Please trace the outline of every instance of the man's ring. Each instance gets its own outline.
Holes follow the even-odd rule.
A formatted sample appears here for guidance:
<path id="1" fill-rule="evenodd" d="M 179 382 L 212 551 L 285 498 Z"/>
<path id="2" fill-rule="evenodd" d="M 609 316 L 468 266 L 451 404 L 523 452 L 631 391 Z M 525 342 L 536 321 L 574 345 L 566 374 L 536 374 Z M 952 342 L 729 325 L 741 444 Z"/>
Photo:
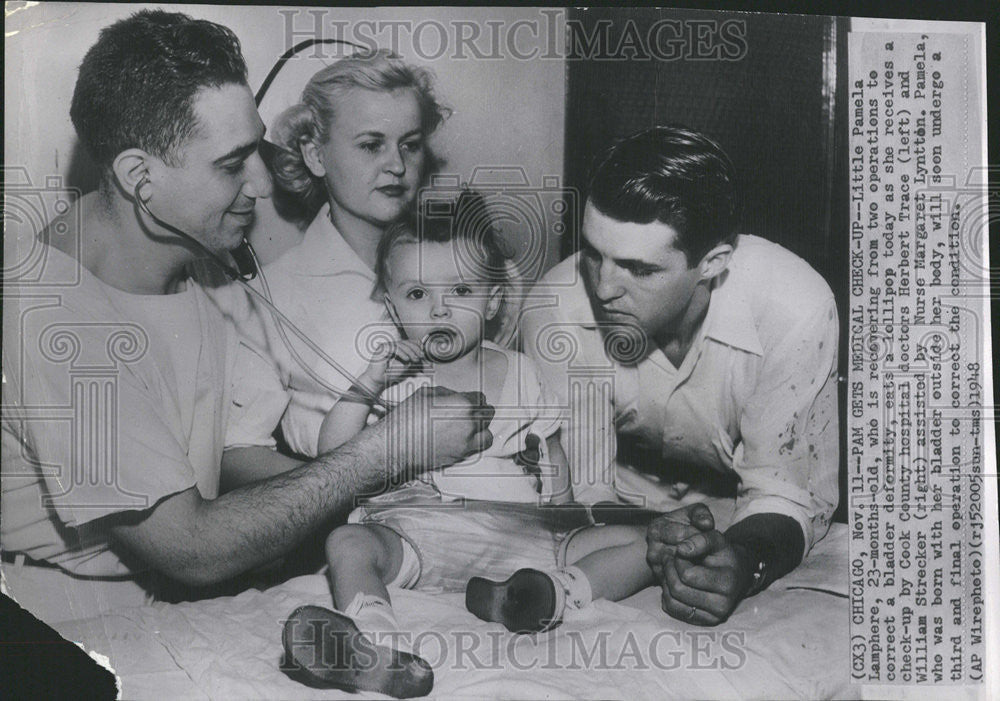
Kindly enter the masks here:
<path id="1" fill-rule="evenodd" d="M 690 611 L 687 615 L 685 620 L 689 622 L 693 619 L 697 612 L 697 608 L 693 606 L 692 606 Z"/>

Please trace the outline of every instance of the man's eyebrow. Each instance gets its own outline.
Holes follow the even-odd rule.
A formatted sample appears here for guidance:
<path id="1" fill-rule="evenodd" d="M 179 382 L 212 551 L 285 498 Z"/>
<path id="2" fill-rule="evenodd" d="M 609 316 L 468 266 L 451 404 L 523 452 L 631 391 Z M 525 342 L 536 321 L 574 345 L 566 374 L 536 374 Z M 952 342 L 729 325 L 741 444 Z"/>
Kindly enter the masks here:
<path id="1" fill-rule="evenodd" d="M 248 157 L 258 149 L 260 142 L 263 138 L 263 133 L 260 139 L 253 142 L 241 145 L 234 148 L 225 154 L 217 158 L 213 162 L 216 166 L 230 160 L 243 159 Z"/>
<path id="2" fill-rule="evenodd" d="M 612 258 L 611 260 L 620 267 L 631 268 L 643 268 L 655 271 L 660 271 L 665 269 L 661 265 L 639 259 L 629 258 Z M 601 255 L 594 247 L 584 236 L 581 241 L 581 249 L 585 249 L 594 251 Z"/>
<path id="3" fill-rule="evenodd" d="M 657 264 L 638 259 L 624 258 L 613 258 L 615 264 L 621 267 L 643 268 L 651 270 L 662 270 L 663 268 Z"/>

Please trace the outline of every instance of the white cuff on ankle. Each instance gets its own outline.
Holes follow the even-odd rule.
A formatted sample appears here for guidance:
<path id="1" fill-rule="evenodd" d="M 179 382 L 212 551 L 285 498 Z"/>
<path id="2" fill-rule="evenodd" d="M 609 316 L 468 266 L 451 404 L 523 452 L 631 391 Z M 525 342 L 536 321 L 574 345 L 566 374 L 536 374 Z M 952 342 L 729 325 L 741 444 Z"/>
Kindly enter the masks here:
<path id="1" fill-rule="evenodd" d="M 580 609 L 590 604 L 593 596 L 590 582 L 584 572 L 575 566 L 569 566 L 554 572 L 554 579 L 562 584 L 566 597 L 566 606 L 575 609 Z"/>

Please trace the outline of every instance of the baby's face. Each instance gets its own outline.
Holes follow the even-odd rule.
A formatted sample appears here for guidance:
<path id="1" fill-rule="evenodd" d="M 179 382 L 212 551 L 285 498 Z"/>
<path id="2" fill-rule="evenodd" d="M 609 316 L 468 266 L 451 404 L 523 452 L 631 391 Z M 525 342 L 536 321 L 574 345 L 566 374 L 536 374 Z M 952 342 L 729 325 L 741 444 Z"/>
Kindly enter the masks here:
<path id="1" fill-rule="evenodd" d="M 481 344 L 485 323 L 497 313 L 500 301 L 500 286 L 476 280 L 472 265 L 449 243 L 404 243 L 393 248 L 388 259 L 388 297 L 407 338 L 420 341 L 431 334 L 430 354 L 451 360 L 461 357 Z"/>

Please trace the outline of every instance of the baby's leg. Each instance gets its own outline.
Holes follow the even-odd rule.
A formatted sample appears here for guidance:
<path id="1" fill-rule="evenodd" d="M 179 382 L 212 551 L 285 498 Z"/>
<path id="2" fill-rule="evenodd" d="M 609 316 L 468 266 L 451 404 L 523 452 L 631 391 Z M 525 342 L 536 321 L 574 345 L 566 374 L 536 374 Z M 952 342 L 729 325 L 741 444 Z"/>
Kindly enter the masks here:
<path id="1" fill-rule="evenodd" d="M 566 566 L 548 571 L 522 568 L 502 583 L 476 576 L 470 579 L 466 592 L 466 608 L 483 620 L 500 622 L 512 632 L 531 632 L 548 630 L 561 622 L 566 609 L 580 609 L 590 604 L 593 599 L 621 600 L 655 582 L 653 574 L 646 562 L 645 526 L 603 526 L 587 528 L 575 534 L 566 545 Z"/>
<path id="2" fill-rule="evenodd" d="M 352 692 L 373 691 L 401 698 L 427 695 L 433 687 L 433 671 L 426 661 L 411 653 L 400 637 L 385 585 L 397 575 L 402 559 L 402 543 L 399 535 L 384 526 L 351 524 L 336 529 L 328 538 L 326 545 L 334 603 L 339 612 L 313 606 L 299 607 L 286 622 L 283 637 L 285 656 L 282 667 L 289 675 L 312 686 L 336 688 Z"/>
<path id="3" fill-rule="evenodd" d="M 585 529 L 577 533 L 568 544 L 566 552 L 566 562 L 582 571 L 590 584 L 593 599 L 621 600 L 655 583 L 655 578 L 646 561 L 646 526 L 600 526 Z"/>
<path id="4" fill-rule="evenodd" d="M 386 584 L 392 581 L 398 572 L 402 561 L 402 542 L 400 536 L 389 528 L 376 524 L 348 524 L 335 529 L 326 540 L 326 551 L 334 603 L 337 609 L 345 612 L 359 593 L 389 601 Z"/>

